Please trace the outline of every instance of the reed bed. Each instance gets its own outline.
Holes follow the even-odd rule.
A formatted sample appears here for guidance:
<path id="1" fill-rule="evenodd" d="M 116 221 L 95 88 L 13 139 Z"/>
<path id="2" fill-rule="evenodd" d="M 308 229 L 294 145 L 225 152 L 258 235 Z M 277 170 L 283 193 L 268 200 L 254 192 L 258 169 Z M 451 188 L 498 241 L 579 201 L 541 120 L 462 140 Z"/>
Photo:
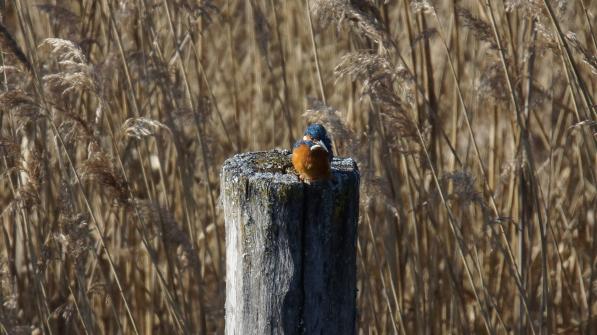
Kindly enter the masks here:
<path id="1" fill-rule="evenodd" d="M 358 247 L 358 334 L 594 334 L 597 327 L 597 47 L 596 28 L 597 2 L 589 0 L 402 0 L 318 0 L 284 1 L 262 0 L 71 0 L 51 1 L 1 0 L 0 53 L 0 334 L 220 334 L 224 332 L 225 268 L 223 217 L 219 202 L 219 170 L 224 160 L 237 152 L 289 147 L 309 122 L 321 122 L 330 130 L 338 155 L 357 159 L 362 179 Z"/>

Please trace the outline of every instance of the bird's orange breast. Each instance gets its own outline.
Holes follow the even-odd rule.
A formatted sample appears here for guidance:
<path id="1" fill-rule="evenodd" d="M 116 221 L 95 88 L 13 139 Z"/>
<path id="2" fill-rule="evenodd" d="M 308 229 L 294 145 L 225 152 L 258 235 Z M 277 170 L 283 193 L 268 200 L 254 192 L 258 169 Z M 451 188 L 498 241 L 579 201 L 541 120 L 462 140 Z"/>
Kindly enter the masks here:
<path id="1" fill-rule="evenodd" d="M 303 180 L 308 181 L 322 180 L 329 179 L 331 175 L 330 164 L 328 157 L 328 153 L 323 149 L 319 148 L 311 150 L 307 144 L 302 144 L 294 148 L 292 155 L 292 162 L 295 169 Z"/>

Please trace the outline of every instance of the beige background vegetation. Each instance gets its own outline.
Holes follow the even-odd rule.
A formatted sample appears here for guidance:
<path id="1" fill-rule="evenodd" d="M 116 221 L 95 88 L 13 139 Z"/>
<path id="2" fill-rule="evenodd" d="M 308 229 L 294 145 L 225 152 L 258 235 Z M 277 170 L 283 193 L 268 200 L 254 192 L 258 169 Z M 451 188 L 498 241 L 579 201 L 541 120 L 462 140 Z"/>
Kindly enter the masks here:
<path id="1" fill-rule="evenodd" d="M 47 1 L 5 0 L 2 4 L 0 114 L 0 334 L 150 334 L 223 333 L 225 288 L 223 216 L 219 204 L 219 170 L 225 159 L 238 152 L 290 147 L 310 121 L 322 122 L 331 132 L 338 155 L 357 159 L 362 177 L 358 248 L 358 330 L 360 334 L 590 334 L 597 329 L 597 117 L 596 96 L 597 78 L 596 1 L 584 0 L 461 0 L 457 1 L 281 0 L 81 0 Z"/>

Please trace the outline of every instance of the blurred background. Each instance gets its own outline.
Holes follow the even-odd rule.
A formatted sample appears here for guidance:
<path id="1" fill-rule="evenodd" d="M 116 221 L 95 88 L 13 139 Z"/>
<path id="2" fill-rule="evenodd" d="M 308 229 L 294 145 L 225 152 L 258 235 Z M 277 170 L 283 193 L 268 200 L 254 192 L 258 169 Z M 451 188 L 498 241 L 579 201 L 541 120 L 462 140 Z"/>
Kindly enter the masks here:
<path id="1" fill-rule="evenodd" d="M 597 104 L 596 1 L 534 0 L 307 0 L 68 0 L 54 1 L 4 0 L 1 5 L 0 58 L 0 334 L 220 334 L 224 333 L 225 269 L 223 214 L 219 202 L 219 171 L 224 160 L 238 152 L 290 148 L 309 122 L 322 122 L 331 133 L 338 155 L 356 159 L 362 174 L 358 247 L 358 333 L 365 334 L 592 334 L 597 328 Z"/>

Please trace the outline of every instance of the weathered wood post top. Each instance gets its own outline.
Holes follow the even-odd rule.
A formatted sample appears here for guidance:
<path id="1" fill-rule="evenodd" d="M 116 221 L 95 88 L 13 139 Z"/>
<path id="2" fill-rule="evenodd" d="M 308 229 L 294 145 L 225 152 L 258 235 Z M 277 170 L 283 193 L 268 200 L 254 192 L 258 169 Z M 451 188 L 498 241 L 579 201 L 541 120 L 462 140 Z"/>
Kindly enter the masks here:
<path id="1" fill-rule="evenodd" d="M 293 171 L 290 161 L 290 152 L 286 150 L 274 150 L 267 152 L 255 152 L 236 155 L 225 162 L 221 175 L 222 204 L 225 214 L 226 238 L 226 334 L 348 334 L 355 334 L 356 306 L 356 243 L 359 196 L 359 173 L 354 160 L 334 158 L 332 165 L 332 180 L 307 183 L 301 182 Z"/>

